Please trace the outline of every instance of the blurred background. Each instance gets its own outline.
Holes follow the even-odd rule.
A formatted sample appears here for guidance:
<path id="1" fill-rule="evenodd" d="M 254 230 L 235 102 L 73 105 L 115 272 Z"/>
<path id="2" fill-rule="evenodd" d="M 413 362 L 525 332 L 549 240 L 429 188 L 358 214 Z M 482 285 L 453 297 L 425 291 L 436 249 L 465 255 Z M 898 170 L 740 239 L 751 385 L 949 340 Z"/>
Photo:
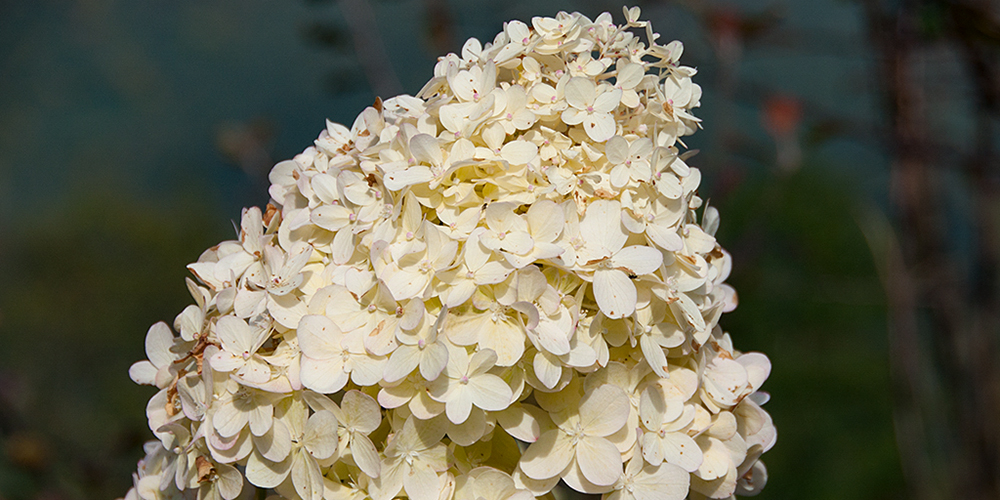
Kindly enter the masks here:
<path id="1" fill-rule="evenodd" d="M 701 194 L 722 211 L 721 244 L 735 256 L 731 282 L 741 295 L 740 307 L 721 321 L 742 351 L 764 351 L 773 361 L 768 409 L 779 431 L 778 445 L 764 456 L 771 477 L 761 499 L 1000 498 L 1000 322 L 997 147 L 1000 104 L 1000 13 L 996 2 L 931 0 L 637 1 L 664 41 L 680 38 L 686 47 L 682 63 L 699 68 L 704 128 L 687 142 L 701 153 L 690 162 L 706 174 Z M 310 145 L 328 118 L 348 125 L 374 97 L 416 92 L 431 75 L 436 56 L 458 50 L 469 36 L 491 41 L 504 21 L 577 10 L 592 18 L 607 10 L 621 23 L 621 4 L 601 1 L 486 0 L 186 0 L 160 3 L 114 0 L 0 0 L 0 378 L 0 500 L 108 499 L 125 494 L 148 431 L 143 408 L 154 389 L 134 385 L 126 375 L 130 363 L 144 358 L 143 338 L 151 323 L 172 320 L 188 302 L 185 266 L 212 244 L 233 238 L 241 207 L 266 204 L 267 170 Z"/>

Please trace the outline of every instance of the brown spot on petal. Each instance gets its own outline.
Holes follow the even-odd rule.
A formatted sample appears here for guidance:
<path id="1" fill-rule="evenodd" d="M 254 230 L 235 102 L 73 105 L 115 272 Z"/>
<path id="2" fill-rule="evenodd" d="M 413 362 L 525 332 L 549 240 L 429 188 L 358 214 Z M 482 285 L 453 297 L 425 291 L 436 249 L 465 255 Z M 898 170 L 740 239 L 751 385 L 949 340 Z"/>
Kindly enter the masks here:
<path id="1" fill-rule="evenodd" d="M 271 221 L 274 216 L 278 211 L 277 207 L 270 203 L 269 202 L 266 206 L 265 212 L 263 216 L 263 221 L 266 225 L 270 225 Z"/>
<path id="2" fill-rule="evenodd" d="M 195 463 L 197 471 L 198 483 L 202 483 L 211 480 L 213 475 L 215 474 L 215 470 L 211 462 L 202 456 L 198 456 L 195 460 Z"/>
<path id="3" fill-rule="evenodd" d="M 383 103 L 382 99 L 378 96 L 377 95 L 373 104 L 373 108 L 377 111 L 381 113 L 383 110 Z"/>
<path id="4" fill-rule="evenodd" d="M 600 189 L 595 190 L 595 196 L 605 199 L 614 199 L 617 195 L 611 192 L 604 189 L 598 188 Z"/>
<path id="5" fill-rule="evenodd" d="M 374 337 L 379 335 L 384 327 L 387 320 L 383 320 L 379 322 L 379 323 L 372 331 L 369 335 L 370 337 Z"/>

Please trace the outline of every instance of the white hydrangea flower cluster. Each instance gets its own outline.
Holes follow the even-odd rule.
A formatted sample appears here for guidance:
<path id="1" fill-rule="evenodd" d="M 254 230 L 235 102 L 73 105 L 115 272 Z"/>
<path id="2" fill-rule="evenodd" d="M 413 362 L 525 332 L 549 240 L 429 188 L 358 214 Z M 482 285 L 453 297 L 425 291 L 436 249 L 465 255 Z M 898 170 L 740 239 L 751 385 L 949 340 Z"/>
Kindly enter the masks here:
<path id="1" fill-rule="evenodd" d="M 721 314 L 736 307 L 736 293 L 725 283 L 732 260 L 713 238 L 719 217 L 696 193 L 701 173 L 686 163 L 680 138 L 697 130 L 700 87 L 690 81 L 696 70 L 678 64 L 682 44 L 656 45 L 657 36 L 633 7 L 620 26 L 606 13 L 593 20 L 576 13 L 509 23 L 490 45 L 471 38 L 461 52 L 440 58 L 432 79 L 417 96 L 395 96 L 365 109 L 350 129 L 332 122 L 306 151 L 273 167 L 268 210 L 244 210 L 238 240 L 221 242 L 188 267 L 199 281 L 187 280 L 195 302 L 176 317 L 174 332 L 163 322 L 152 326 L 145 341 L 149 359 L 133 365 L 132 379 L 160 388 L 146 409 L 156 440 L 149 443 L 128 498 L 252 498 L 260 488 L 289 499 L 509 500 L 548 496 L 560 479 L 577 491 L 618 499 L 726 498 L 759 492 L 767 478 L 760 456 L 777 438 L 760 387 L 771 371 L 762 353 L 739 353 L 717 324 Z"/>

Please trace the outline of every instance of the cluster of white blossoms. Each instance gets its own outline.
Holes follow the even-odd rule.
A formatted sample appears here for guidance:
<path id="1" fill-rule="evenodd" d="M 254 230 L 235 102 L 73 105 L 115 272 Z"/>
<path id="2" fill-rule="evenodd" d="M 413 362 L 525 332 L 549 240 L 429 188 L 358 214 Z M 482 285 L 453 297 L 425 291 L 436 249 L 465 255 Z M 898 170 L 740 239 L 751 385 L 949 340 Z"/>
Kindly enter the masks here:
<path id="1" fill-rule="evenodd" d="M 760 457 L 777 438 L 760 389 L 771 368 L 760 353 L 739 353 L 716 322 L 736 305 L 736 294 L 726 283 L 732 259 L 714 240 L 719 215 L 696 194 L 701 173 L 686 163 L 680 138 L 697 130 L 700 87 L 690 81 L 696 70 L 678 64 L 682 44 L 656 45 L 657 36 L 633 7 L 619 26 L 607 12 L 593 20 L 576 13 L 509 22 L 491 44 L 469 39 L 460 53 L 441 57 L 430 81 L 417 96 L 396 96 L 365 109 L 350 128 L 329 122 L 312 147 L 273 168 L 267 210 L 245 209 L 237 240 L 221 242 L 188 267 L 197 279 L 187 281 L 195 302 L 176 318 L 173 329 L 159 322 L 146 337 L 148 359 L 131 367 L 132 380 L 160 388 L 146 408 L 155 441 L 149 442 L 127 498 L 258 498 L 258 489 L 288 499 L 518 500 L 550 496 L 559 480 L 580 493 L 603 493 L 605 499 L 702 499 L 757 494 L 767 479 Z"/>

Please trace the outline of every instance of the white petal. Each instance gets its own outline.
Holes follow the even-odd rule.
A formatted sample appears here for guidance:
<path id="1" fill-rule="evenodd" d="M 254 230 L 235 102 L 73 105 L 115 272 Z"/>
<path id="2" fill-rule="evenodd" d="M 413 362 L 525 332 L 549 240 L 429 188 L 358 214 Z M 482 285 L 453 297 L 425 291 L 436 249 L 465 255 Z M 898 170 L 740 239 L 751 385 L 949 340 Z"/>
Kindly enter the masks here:
<path id="1" fill-rule="evenodd" d="M 590 139 L 596 142 L 603 142 L 614 136 L 617 130 L 615 119 L 610 114 L 602 113 L 592 113 L 583 120 L 584 127 L 587 134 Z"/>
<path id="2" fill-rule="evenodd" d="M 567 83 L 564 90 L 565 99 L 569 105 L 582 110 L 593 104 L 595 99 L 596 89 L 594 82 L 588 78 L 580 77 L 573 77 Z"/>
<path id="3" fill-rule="evenodd" d="M 224 349 L 229 352 L 237 355 L 246 352 L 251 352 L 252 349 L 254 329 L 241 319 L 231 316 L 222 316 L 217 323 L 216 333 L 220 340 Z"/>
<path id="4" fill-rule="evenodd" d="M 393 351 L 385 367 L 383 375 L 384 380 L 389 383 L 394 383 L 404 378 L 408 375 L 418 366 L 420 359 L 420 352 L 415 346 L 401 345 Z"/>
<path id="5" fill-rule="evenodd" d="M 408 186 L 425 183 L 433 179 L 433 175 L 430 169 L 426 167 L 417 165 L 407 168 L 390 172 L 385 175 L 383 179 L 385 187 L 393 191 L 398 191 Z"/>
<path id="6" fill-rule="evenodd" d="M 593 248 L 594 255 L 610 256 L 622 248 L 628 236 L 621 224 L 621 206 L 619 202 L 614 200 L 597 200 L 588 205 L 584 219 L 579 223 L 580 235 L 585 241 L 588 249 Z"/>
<path id="7" fill-rule="evenodd" d="M 523 165 L 528 163 L 536 158 L 538 153 L 538 148 L 534 143 L 523 140 L 517 140 L 508 143 L 502 147 L 500 154 L 502 158 L 512 165 Z"/>
<path id="8" fill-rule="evenodd" d="M 470 379 L 468 386 L 471 390 L 471 395 L 473 403 L 478 407 L 488 411 L 499 411 L 507 408 L 511 402 L 513 395 L 509 385 L 500 378 L 491 374 L 482 374 Z"/>
<path id="9" fill-rule="evenodd" d="M 687 435 L 680 432 L 673 432 L 665 435 L 662 439 L 662 446 L 664 461 L 676 465 L 689 472 L 696 472 L 703 461 L 703 456 L 702 451 L 695 441 Z"/>
<path id="10" fill-rule="evenodd" d="M 351 210 L 341 205 L 323 205 L 315 208 L 311 212 L 310 219 L 315 225 L 320 227 L 329 231 L 338 231 L 351 223 L 350 217 L 353 213 Z"/>
<path id="11" fill-rule="evenodd" d="M 246 479 L 251 483 L 260 488 L 274 488 L 283 482 L 288 475 L 291 466 L 292 460 L 285 460 L 281 462 L 272 462 L 260 457 L 259 453 L 256 452 L 249 455 L 245 471 Z"/>
<path id="12" fill-rule="evenodd" d="M 438 377 L 447 364 L 448 356 L 447 348 L 437 342 L 426 346 L 419 365 L 421 376 L 428 381 L 433 381 Z"/>
<path id="13" fill-rule="evenodd" d="M 410 139 L 409 144 L 410 151 L 414 158 L 420 162 L 437 166 L 441 164 L 443 160 L 440 146 L 437 138 L 427 134 L 417 134 Z"/>
<path id="14" fill-rule="evenodd" d="M 327 360 L 315 360 L 304 355 L 301 360 L 300 371 L 301 384 L 306 387 L 321 393 L 328 394 L 334 393 L 342 389 L 349 379 L 348 373 L 344 372 L 342 360 L 338 357 Z"/>
<path id="15" fill-rule="evenodd" d="M 164 366 L 168 366 L 174 359 L 170 352 L 175 337 L 166 323 L 161 321 L 151 326 L 148 331 L 145 340 L 145 349 L 148 358 L 152 364 L 158 368 Z"/>
<path id="16" fill-rule="evenodd" d="M 343 335 L 335 323 L 325 316 L 317 315 L 306 315 L 301 318 L 297 328 L 299 346 L 303 354 L 314 359 L 326 359 L 339 356 L 342 351 L 340 344 Z"/>
<path id="17" fill-rule="evenodd" d="M 571 461 L 575 450 L 568 435 L 558 429 L 553 429 L 542 434 L 539 439 L 527 448 L 521 458 L 520 465 L 521 470 L 530 478 L 538 480 L 547 479 L 561 475 Z"/>
<path id="18" fill-rule="evenodd" d="M 243 475 L 237 469 L 231 465 L 218 463 L 213 465 L 217 476 L 215 483 L 221 497 L 226 500 L 232 500 L 238 496 L 241 492 L 243 487 L 244 479 Z"/>
<path id="19" fill-rule="evenodd" d="M 644 467 L 642 472 L 634 478 L 634 484 L 636 500 L 681 500 L 688 495 L 690 484 L 690 475 L 679 467 L 667 463 L 655 468 L 655 472 L 645 473 L 650 467 Z"/>
<path id="20" fill-rule="evenodd" d="M 351 439 L 351 452 L 358 467 L 368 476 L 374 478 L 379 477 L 381 466 L 379 455 L 374 445 L 368 437 L 360 433 L 353 433 Z"/>
<path id="21" fill-rule="evenodd" d="M 598 486 L 606 486 L 614 484 L 622 474 L 622 464 L 621 455 L 617 448 L 605 438 L 586 436 L 578 444 L 576 450 L 576 459 L 581 471 L 587 480 Z"/>
<path id="22" fill-rule="evenodd" d="M 325 410 L 321 410 L 310 416 L 305 427 L 305 432 L 302 441 L 304 445 L 311 455 L 321 460 L 331 457 L 337 451 L 338 443 L 337 431 L 338 421 L 332 412 Z"/>
<path id="23" fill-rule="evenodd" d="M 610 118 L 609 114 L 617 108 L 621 100 L 622 91 L 619 89 L 614 89 L 596 96 L 593 106 L 594 111 Z M 606 140 L 612 136 L 610 135 L 603 140 Z"/>
<path id="24" fill-rule="evenodd" d="M 448 418 L 452 423 L 459 424 L 465 421 L 468 417 L 472 407 L 473 401 L 471 391 L 469 386 L 459 386 L 451 390 L 446 405 L 446 414 Z M 458 382 L 453 380 L 449 383 L 458 384 Z"/>
<path id="25" fill-rule="evenodd" d="M 129 368 L 129 376 L 136 384 L 151 385 L 155 385 L 155 380 L 158 370 L 150 361 L 143 360 L 135 363 Z"/>
<path id="26" fill-rule="evenodd" d="M 263 435 L 253 439 L 254 446 L 259 453 L 266 459 L 272 462 L 277 462 L 282 461 L 287 457 L 291 450 L 291 435 L 286 425 L 281 420 L 275 420 L 272 425 L 271 429 Z"/>
<path id="27" fill-rule="evenodd" d="M 636 288 L 625 273 L 616 269 L 601 268 L 594 272 L 593 287 L 595 298 L 602 312 L 609 318 L 616 319 L 631 315 L 635 309 L 637 298 Z"/>
<path id="28" fill-rule="evenodd" d="M 579 412 L 581 423 L 587 434 L 593 436 L 607 436 L 616 432 L 624 426 L 631 410 L 631 403 L 623 390 L 613 384 L 604 384 L 586 394 L 581 402 Z"/>
<path id="29" fill-rule="evenodd" d="M 403 480 L 403 488 L 410 500 L 437 500 L 440 492 L 440 483 L 437 474 L 431 466 L 422 460 L 415 460 L 412 465 L 408 474 L 404 475 Z"/>
<path id="30" fill-rule="evenodd" d="M 300 497 L 304 500 L 321 500 L 324 491 L 323 486 L 323 477 L 322 472 L 318 464 L 308 453 L 305 449 L 300 449 L 292 458 L 292 462 L 291 473 L 293 486 Z"/>

